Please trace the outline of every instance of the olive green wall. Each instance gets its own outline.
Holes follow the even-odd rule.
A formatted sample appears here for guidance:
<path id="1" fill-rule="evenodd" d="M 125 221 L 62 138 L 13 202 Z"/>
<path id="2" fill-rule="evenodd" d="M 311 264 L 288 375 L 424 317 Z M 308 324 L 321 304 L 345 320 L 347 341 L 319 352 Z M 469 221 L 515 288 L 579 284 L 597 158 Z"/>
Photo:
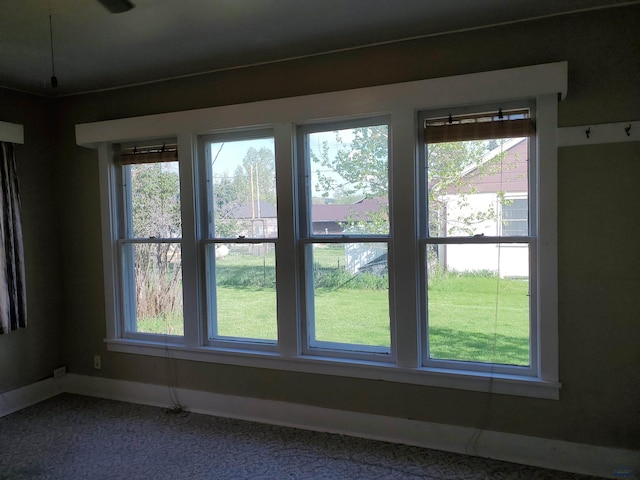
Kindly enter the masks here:
<path id="1" fill-rule="evenodd" d="M 591 124 L 640 119 L 640 36 L 637 31 L 640 9 L 637 5 L 394 44 L 123 89 L 57 99 L 56 134 L 61 142 L 56 163 L 60 168 L 55 198 L 59 200 L 64 288 L 63 316 L 66 327 L 64 350 L 66 364 L 73 373 L 160 384 L 177 381 L 179 387 L 452 424 L 607 446 L 640 449 L 640 367 L 640 284 L 639 225 L 640 143 L 560 149 L 559 155 L 559 324 L 561 396 L 558 401 L 479 393 L 366 380 L 181 361 L 170 368 L 166 359 L 107 352 L 103 340 L 105 336 L 97 152 L 75 146 L 74 125 L 78 123 L 206 107 L 567 60 L 569 64 L 568 98 L 559 107 L 560 126 Z M 103 355 L 103 370 L 92 369 L 92 355 Z"/>
<path id="2" fill-rule="evenodd" d="M 0 121 L 23 124 L 25 144 L 16 146 L 16 160 L 21 194 L 23 234 L 27 289 L 27 328 L 0 335 L 0 393 L 30 384 L 52 375 L 53 369 L 62 365 L 60 308 L 62 303 L 58 217 L 59 211 L 56 192 L 61 187 L 55 179 L 57 173 L 56 156 L 51 153 L 56 148 L 50 142 L 51 102 L 41 98 L 0 89 Z"/>

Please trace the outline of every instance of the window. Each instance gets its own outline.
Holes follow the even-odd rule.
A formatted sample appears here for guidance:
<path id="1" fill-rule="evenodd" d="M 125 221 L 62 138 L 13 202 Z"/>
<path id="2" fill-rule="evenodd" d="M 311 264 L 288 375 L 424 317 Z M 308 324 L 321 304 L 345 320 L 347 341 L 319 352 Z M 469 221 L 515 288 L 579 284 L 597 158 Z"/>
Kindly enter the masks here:
<path id="1" fill-rule="evenodd" d="M 284 99 L 77 126 L 78 143 L 99 148 L 108 349 L 132 354 L 165 355 L 190 360 L 364 378 L 557 399 L 556 156 L 557 102 L 566 85 L 566 64 L 561 63 Z"/>
<path id="2" fill-rule="evenodd" d="M 535 135 L 530 108 L 500 109 L 490 112 L 450 114 L 443 117 L 436 114 L 423 113 L 426 177 L 423 197 L 425 215 L 424 238 L 425 273 L 426 335 L 424 352 L 426 365 L 452 365 L 465 369 L 516 372 L 520 370 L 535 371 L 536 336 L 530 333 L 538 328 L 534 302 L 530 302 L 532 286 L 536 283 L 534 255 L 536 231 L 528 228 L 528 216 L 535 217 L 535 209 L 529 209 L 529 191 L 536 191 L 535 175 L 530 175 L 529 168 L 535 168 L 535 156 L 530 139 Z M 519 214 L 518 230 L 505 228 L 505 214 Z M 521 210 L 508 210 L 515 203 Z"/>
<path id="3" fill-rule="evenodd" d="M 304 262 L 306 351 L 318 354 L 322 348 L 325 353 L 336 349 L 353 353 L 389 355 L 391 346 L 389 304 L 388 259 L 389 223 L 389 194 L 388 124 L 380 120 L 366 120 L 338 125 L 317 125 L 301 127 L 299 133 L 301 168 L 303 174 L 301 184 L 305 208 L 300 209 L 301 219 L 301 242 L 304 248 Z"/>
<path id="4" fill-rule="evenodd" d="M 278 234 L 274 142 L 271 132 L 243 132 L 235 135 L 218 135 L 203 137 L 201 141 L 202 146 L 201 167 L 206 179 L 206 206 L 202 222 L 207 226 L 204 240 L 208 326 L 208 340 L 247 341 L 273 343 L 277 341 L 275 249 Z"/>
<path id="5" fill-rule="evenodd" d="M 175 144 L 162 143 L 158 145 L 137 146 L 116 151 L 115 162 L 119 170 L 121 201 L 119 224 L 120 238 L 118 242 L 122 269 L 121 281 L 123 290 L 122 317 L 125 336 L 156 335 L 183 336 L 182 258 L 181 253 L 181 237 L 182 233 L 179 182 L 178 150 Z"/>
<path id="6" fill-rule="evenodd" d="M 528 200 L 525 198 L 511 198 L 506 196 L 502 204 L 502 234 L 505 236 L 511 236 L 528 235 Z"/>

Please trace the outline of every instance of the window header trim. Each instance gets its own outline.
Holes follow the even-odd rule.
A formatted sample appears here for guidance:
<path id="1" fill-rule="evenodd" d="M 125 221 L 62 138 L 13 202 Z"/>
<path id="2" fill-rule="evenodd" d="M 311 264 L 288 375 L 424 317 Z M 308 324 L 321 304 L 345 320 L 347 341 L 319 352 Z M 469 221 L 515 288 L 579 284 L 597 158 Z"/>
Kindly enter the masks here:
<path id="1" fill-rule="evenodd" d="M 496 103 L 551 94 L 560 94 L 563 99 L 567 91 L 568 63 L 565 61 L 545 64 L 370 87 L 209 108 L 81 124 L 76 125 L 76 141 L 78 145 L 93 148 L 104 142 L 118 142 L 161 138 L 178 134 L 204 134 L 223 129 L 263 127 L 280 123 L 305 123 L 366 115 L 375 116 L 403 109 L 430 110 L 480 103 Z"/>

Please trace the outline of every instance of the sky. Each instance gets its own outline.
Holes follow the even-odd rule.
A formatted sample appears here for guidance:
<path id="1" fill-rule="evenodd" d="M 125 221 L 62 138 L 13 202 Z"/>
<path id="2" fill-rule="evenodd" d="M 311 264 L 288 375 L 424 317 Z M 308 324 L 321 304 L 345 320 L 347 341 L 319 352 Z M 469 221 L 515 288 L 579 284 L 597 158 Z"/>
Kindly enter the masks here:
<path id="1" fill-rule="evenodd" d="M 248 150 L 252 147 L 258 150 L 266 147 L 274 152 L 274 142 L 273 138 L 259 138 L 261 139 L 240 140 L 216 143 L 210 144 L 212 158 L 220 151 L 214 163 L 214 175 L 217 176 L 227 172 L 231 177 L 236 169 L 242 162 Z"/>
<path id="2" fill-rule="evenodd" d="M 256 149 L 267 148 L 275 152 L 274 139 L 271 137 L 267 138 L 235 140 L 223 142 L 210 143 L 211 154 L 211 158 L 215 158 L 216 154 L 218 155 L 215 160 L 213 173 L 215 178 L 225 174 L 232 176 L 237 167 L 242 164 L 244 158 L 251 147 Z M 335 131 L 325 131 L 323 132 L 314 132 L 310 135 L 312 139 L 311 149 L 319 156 L 322 143 L 326 141 L 329 146 L 329 155 L 335 154 L 339 145 L 336 141 L 336 136 Z M 313 196 L 321 196 L 323 192 L 316 192 L 314 187 L 317 183 L 317 172 L 321 167 L 324 174 L 328 174 L 326 168 L 320 166 L 312 163 L 311 168 L 311 186 L 313 190 Z M 342 140 L 346 145 L 353 138 L 352 129 L 340 130 Z M 217 151 L 222 147 L 219 153 Z"/>

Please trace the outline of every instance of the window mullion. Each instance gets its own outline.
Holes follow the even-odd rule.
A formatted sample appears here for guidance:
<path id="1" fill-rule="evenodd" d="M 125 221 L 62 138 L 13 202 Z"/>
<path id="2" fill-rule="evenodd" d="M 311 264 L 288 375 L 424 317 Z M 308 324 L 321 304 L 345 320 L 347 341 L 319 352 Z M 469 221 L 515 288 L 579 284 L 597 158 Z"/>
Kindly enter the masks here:
<path id="1" fill-rule="evenodd" d="M 98 151 L 101 206 L 103 262 L 105 298 L 105 312 L 107 319 L 107 338 L 119 338 L 123 332 L 118 320 L 119 302 L 119 265 L 117 260 L 119 257 L 117 240 L 118 234 L 118 215 L 119 209 L 117 173 L 112 161 L 112 152 L 111 145 L 105 142 L 100 144 Z"/>
<path id="2" fill-rule="evenodd" d="M 535 263 L 538 292 L 537 303 L 537 314 L 538 322 L 537 329 L 539 377 L 545 381 L 558 382 L 558 311 L 557 278 L 558 274 L 557 256 L 557 124 L 558 96 L 550 94 L 538 97 L 536 102 L 537 128 L 536 145 L 538 162 L 535 166 L 535 174 L 538 185 L 544 185 L 544 195 L 535 196 L 535 207 L 534 225 L 537 224 L 538 238 L 537 258 Z"/>
<path id="3" fill-rule="evenodd" d="M 200 289 L 201 281 L 198 274 L 199 270 L 198 242 L 199 238 L 197 226 L 197 177 L 194 163 L 195 159 L 194 151 L 195 147 L 195 140 L 193 136 L 188 134 L 178 136 L 178 145 L 180 168 L 180 191 L 182 226 L 182 243 L 181 241 L 184 327 L 185 345 L 190 346 L 197 346 L 202 344 L 201 308 Z"/>
<path id="4" fill-rule="evenodd" d="M 391 212 L 390 272 L 390 307 L 392 314 L 392 332 L 396 332 L 391 344 L 395 346 L 396 361 L 399 366 L 413 368 L 420 365 L 420 329 L 418 301 L 418 285 L 420 257 L 417 246 L 417 213 L 416 204 L 417 168 L 416 164 L 417 144 L 417 128 L 416 115 L 412 109 L 392 112 L 391 129 L 391 170 L 390 174 Z"/>
<path id="5" fill-rule="evenodd" d="M 295 125 L 287 123 L 274 125 L 276 176 L 276 186 L 278 197 L 277 211 L 278 219 L 278 238 L 276 246 L 277 309 L 278 327 L 278 341 L 280 352 L 285 357 L 297 356 L 301 352 L 300 337 L 300 327 L 298 309 L 297 254 L 297 237 L 295 204 L 297 205 L 294 188 L 295 184 L 295 153 L 294 147 Z"/>

